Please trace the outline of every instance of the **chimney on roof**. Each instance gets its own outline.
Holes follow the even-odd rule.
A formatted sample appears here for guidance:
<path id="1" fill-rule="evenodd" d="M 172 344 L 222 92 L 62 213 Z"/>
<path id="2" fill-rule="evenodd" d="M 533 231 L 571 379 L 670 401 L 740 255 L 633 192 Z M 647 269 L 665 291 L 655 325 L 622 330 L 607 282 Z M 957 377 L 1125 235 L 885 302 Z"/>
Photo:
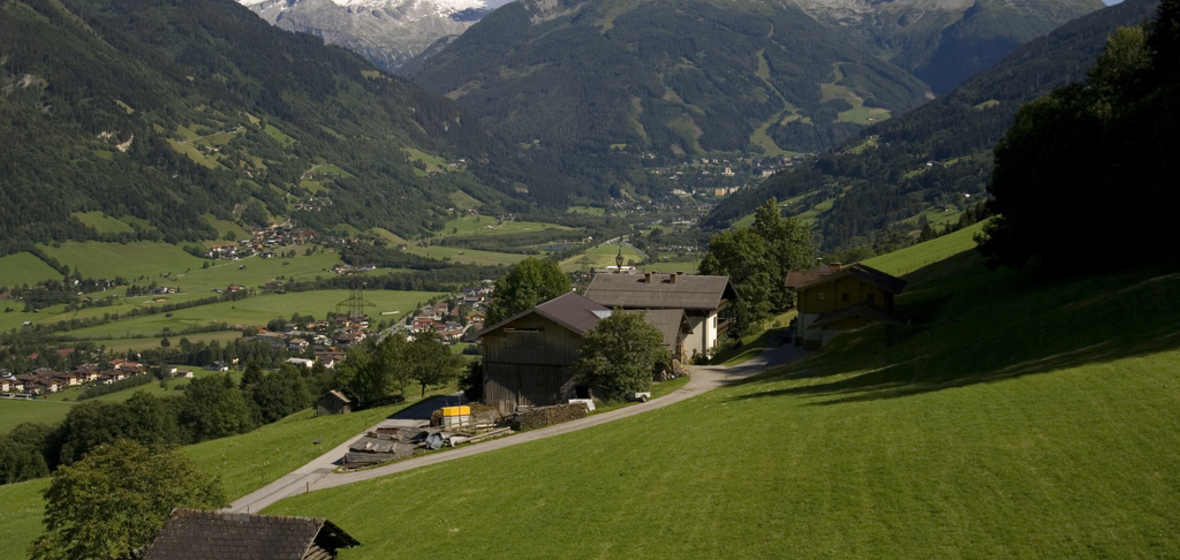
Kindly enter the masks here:
<path id="1" fill-rule="evenodd" d="M 835 262 L 828 265 L 829 271 L 835 273 L 835 272 L 839 272 L 841 269 L 841 263 Z"/>
<path id="2" fill-rule="evenodd" d="M 675 272 L 670 274 L 670 283 L 675 284 L 677 280 L 678 273 L 675 273 Z"/>
<path id="3" fill-rule="evenodd" d="M 646 272 L 644 278 L 644 282 L 647 283 L 651 283 L 652 277 L 652 273 L 650 272 Z"/>

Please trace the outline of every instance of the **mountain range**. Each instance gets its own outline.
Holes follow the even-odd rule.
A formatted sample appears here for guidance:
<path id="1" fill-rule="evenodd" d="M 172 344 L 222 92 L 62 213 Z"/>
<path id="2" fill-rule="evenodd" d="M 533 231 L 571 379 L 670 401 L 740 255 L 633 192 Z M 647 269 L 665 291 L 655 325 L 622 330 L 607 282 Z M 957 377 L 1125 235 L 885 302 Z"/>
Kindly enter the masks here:
<path id="1" fill-rule="evenodd" d="M 867 243 L 872 234 L 894 225 L 910 231 L 921 227 L 922 215 L 948 213 L 952 216 L 983 198 L 992 170 L 992 150 L 1011 124 L 1020 106 L 1059 87 L 1084 79 L 1087 69 L 1104 47 L 1107 36 L 1119 26 L 1138 25 L 1154 16 L 1158 0 L 1127 0 L 1119 4 L 1091 13 L 1017 49 L 990 69 L 975 75 L 952 91 L 906 115 L 872 126 L 841 146 L 776 175 L 757 188 L 743 190 L 719 203 L 702 224 L 708 228 L 724 228 L 751 212 L 771 197 L 790 202 L 785 211 L 794 214 L 813 211 L 817 203 L 830 207 L 817 213 L 815 230 L 827 250 Z"/>
<path id="2" fill-rule="evenodd" d="M 441 227 L 457 200 L 499 208 L 526 209 L 546 192 L 565 192 L 555 173 L 531 170 L 528 160 L 484 129 L 463 107 L 398 78 L 382 74 L 364 59 L 341 48 L 325 47 L 318 38 L 277 30 L 230 0 L 0 0 L 0 153 L 0 239 L 9 244 L 70 239 L 161 239 L 174 242 L 217 238 L 211 219 L 236 220 L 253 226 L 291 215 L 300 225 L 323 231 L 341 226 L 363 230 L 379 226 L 404 236 Z M 97 212 L 114 221 L 101 230 L 78 216 Z M 524 180 L 530 185 L 530 195 L 516 187 Z"/>
<path id="3" fill-rule="evenodd" d="M 270 23 L 287 30 L 308 33 L 322 38 L 326 43 L 345 47 L 366 57 L 381 69 L 391 73 L 441 39 L 460 34 L 485 15 L 510 0 L 238 0 Z"/>

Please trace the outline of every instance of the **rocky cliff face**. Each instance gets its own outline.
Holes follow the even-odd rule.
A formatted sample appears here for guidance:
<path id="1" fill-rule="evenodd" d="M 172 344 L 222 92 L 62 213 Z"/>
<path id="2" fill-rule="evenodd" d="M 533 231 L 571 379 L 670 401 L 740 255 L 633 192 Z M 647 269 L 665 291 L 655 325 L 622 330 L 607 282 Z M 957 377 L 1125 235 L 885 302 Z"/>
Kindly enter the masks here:
<path id="1" fill-rule="evenodd" d="M 505 4 L 504 0 L 238 0 L 271 24 L 287 30 L 308 33 L 320 37 L 327 43 L 341 46 L 362 54 L 383 70 L 394 72 L 405 62 L 424 51 L 438 40 L 460 34 L 496 7 Z"/>

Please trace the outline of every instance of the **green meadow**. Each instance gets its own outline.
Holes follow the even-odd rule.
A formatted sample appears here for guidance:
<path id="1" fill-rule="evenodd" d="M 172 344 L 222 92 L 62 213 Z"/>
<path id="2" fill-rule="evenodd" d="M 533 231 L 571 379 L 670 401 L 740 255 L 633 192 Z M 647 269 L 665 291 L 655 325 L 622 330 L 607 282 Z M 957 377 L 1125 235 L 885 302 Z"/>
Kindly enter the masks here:
<path id="1" fill-rule="evenodd" d="M 336 310 L 336 305 L 349 299 L 349 290 L 322 290 L 306 292 L 292 292 L 284 294 L 269 294 L 238 301 L 225 302 L 178 310 L 170 317 L 162 313 L 128 319 L 92 327 L 70 331 L 69 335 L 104 340 L 113 337 L 149 337 L 162 332 L 166 327 L 175 334 L 186 328 L 224 322 L 230 325 L 264 325 L 271 319 L 289 317 L 295 313 L 323 318 L 327 312 Z M 426 292 L 371 290 L 364 292 L 365 301 L 373 305 L 367 308 L 370 316 L 375 317 L 386 311 L 398 311 L 403 315 L 428 300 L 446 294 L 439 292 Z"/>
<path id="2" fill-rule="evenodd" d="M 0 485 L 0 506 L 4 513 L 4 522 L 0 524 L 0 560 L 23 560 L 29 557 L 26 553 L 28 545 L 44 531 L 42 520 L 44 509 L 42 493 L 49 485 L 48 479 L 38 479 L 16 484 Z"/>
<path id="3" fill-rule="evenodd" d="M 100 211 L 93 211 L 89 212 L 74 212 L 70 215 L 100 233 L 130 233 L 134 231 L 132 227 L 124 222 L 106 215 Z"/>
<path id="4" fill-rule="evenodd" d="M 57 247 L 46 245 L 39 246 L 46 254 L 61 263 L 79 271 L 86 278 L 109 278 L 121 277 L 129 280 L 141 277 L 152 277 L 166 272 L 177 273 L 199 269 L 205 260 L 193 256 L 177 246 L 158 242 L 113 243 L 68 241 Z"/>
<path id="5" fill-rule="evenodd" d="M 6 433 L 19 424 L 27 422 L 53 424 L 65 418 L 74 403 L 41 399 L 33 401 L 0 398 L 0 434 Z"/>
<path id="6" fill-rule="evenodd" d="M 455 263 L 485 265 L 491 266 L 500 265 L 512 265 L 526 258 L 531 255 L 515 253 L 505 253 L 461 248 L 457 247 L 432 245 L 425 247 L 414 245 L 409 245 L 406 250 L 413 254 L 440 260 L 448 260 Z"/>
<path id="7" fill-rule="evenodd" d="M 590 269 L 597 269 L 615 265 L 617 256 L 621 250 L 624 260 L 624 264 L 631 263 L 636 263 L 642 260 L 641 256 L 634 250 L 628 247 L 617 244 L 601 244 L 586 250 L 583 254 L 566 259 L 560 263 L 561 269 L 566 272 Z"/>
<path id="8" fill-rule="evenodd" d="M 392 550 L 405 557 L 433 557 L 458 552 L 480 558 L 1180 558 L 1180 373 L 1180 273 L 1159 268 L 1054 282 L 1010 271 L 989 272 L 974 253 L 962 253 L 915 271 L 897 309 L 912 318 L 911 325 L 878 325 L 844 334 L 823 350 L 754 379 L 636 417 L 516 447 L 284 500 L 267 512 L 328 517 L 365 544 L 341 556 L 350 560 L 387 557 Z M 389 529 L 389 504 L 396 504 L 397 525 L 416 527 L 414 540 Z"/>
<path id="9" fill-rule="evenodd" d="M 471 235 L 475 234 L 492 235 L 497 235 L 548 230 L 566 230 L 573 231 L 573 228 L 548 223 L 525 221 L 503 221 L 491 216 L 472 216 L 468 215 L 448 221 L 439 235 Z"/>
<path id="10" fill-rule="evenodd" d="M 31 253 L 23 252 L 0 257 L 0 287 L 14 287 L 27 284 L 31 286 L 46 280 L 62 280 L 62 274 Z M 0 304 L 5 304 L 4 300 L 0 300 Z"/>

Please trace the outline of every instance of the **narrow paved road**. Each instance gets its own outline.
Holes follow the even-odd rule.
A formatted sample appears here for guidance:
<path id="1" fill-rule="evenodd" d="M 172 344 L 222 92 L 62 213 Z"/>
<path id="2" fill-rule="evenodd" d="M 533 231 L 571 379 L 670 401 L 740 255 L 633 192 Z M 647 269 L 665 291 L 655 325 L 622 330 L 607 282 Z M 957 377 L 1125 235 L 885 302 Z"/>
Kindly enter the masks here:
<path id="1" fill-rule="evenodd" d="M 334 473 L 335 464 L 345 453 L 351 443 L 378 426 L 420 422 L 422 418 L 429 419 L 430 412 L 447 404 L 455 404 L 456 396 L 439 397 L 407 409 L 367 430 L 286 476 L 234 502 L 228 510 L 234 512 L 256 512 L 284 498 L 316 490 L 349 484 L 530 442 L 599 425 L 677 403 L 711 390 L 762 372 L 770 368 L 801 357 L 805 352 L 790 345 L 765 348 L 760 355 L 738 366 L 689 366 L 691 380 L 681 389 L 651 401 L 561 424 L 395 463 L 381 467 L 345 473 Z M 440 399 L 451 399 L 447 403 Z"/>

